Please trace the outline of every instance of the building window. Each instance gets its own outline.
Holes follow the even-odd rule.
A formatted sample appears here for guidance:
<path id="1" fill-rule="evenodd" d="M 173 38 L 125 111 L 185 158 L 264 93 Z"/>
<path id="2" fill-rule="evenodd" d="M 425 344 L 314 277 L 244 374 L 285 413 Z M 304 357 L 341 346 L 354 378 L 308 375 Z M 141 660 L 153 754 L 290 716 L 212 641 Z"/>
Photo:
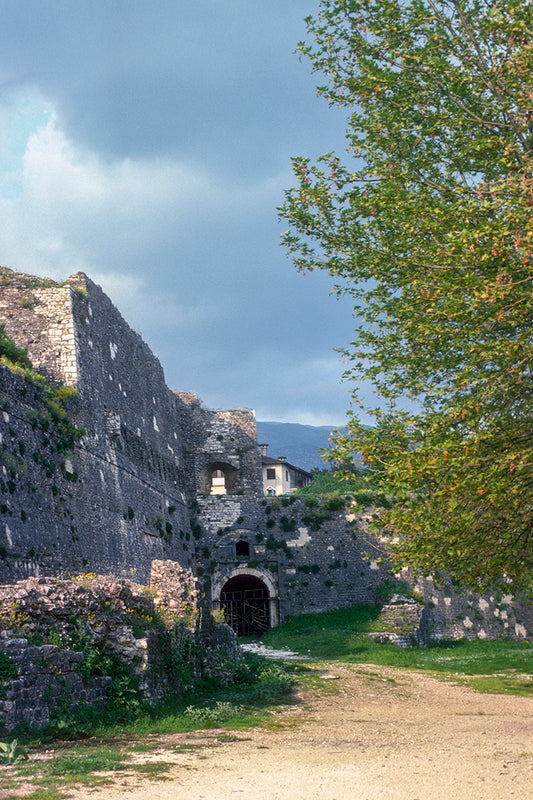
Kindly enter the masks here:
<path id="1" fill-rule="evenodd" d="M 267 480 L 275 480 L 276 478 L 276 472 L 275 468 L 267 468 Z"/>

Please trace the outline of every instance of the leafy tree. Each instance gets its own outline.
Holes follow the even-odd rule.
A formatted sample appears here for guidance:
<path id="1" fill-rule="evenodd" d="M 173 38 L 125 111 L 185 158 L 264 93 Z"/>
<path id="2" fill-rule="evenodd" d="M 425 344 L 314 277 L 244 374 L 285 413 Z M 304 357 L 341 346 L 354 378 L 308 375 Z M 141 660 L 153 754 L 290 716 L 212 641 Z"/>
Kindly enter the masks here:
<path id="1" fill-rule="evenodd" d="M 287 192 L 281 214 L 291 226 L 282 239 L 299 270 L 323 269 L 339 280 L 335 291 L 353 296 L 358 325 L 350 348 L 344 352 L 349 361 L 348 378 L 372 382 L 380 401 L 373 428 L 364 428 L 350 411 L 347 435 L 338 435 L 331 458 L 343 463 L 357 450 L 376 481 L 399 500 L 382 518 L 392 533 L 391 550 L 398 560 L 424 573 L 452 573 L 459 581 L 479 589 L 498 582 L 512 589 L 533 586 L 533 450 L 532 445 L 533 199 L 533 5 L 514 0 L 323 0 L 317 18 L 307 18 L 309 41 L 298 46 L 326 80 L 317 90 L 330 104 L 348 110 L 347 163 L 330 153 L 313 164 L 302 156 L 292 161 L 298 185 Z"/>

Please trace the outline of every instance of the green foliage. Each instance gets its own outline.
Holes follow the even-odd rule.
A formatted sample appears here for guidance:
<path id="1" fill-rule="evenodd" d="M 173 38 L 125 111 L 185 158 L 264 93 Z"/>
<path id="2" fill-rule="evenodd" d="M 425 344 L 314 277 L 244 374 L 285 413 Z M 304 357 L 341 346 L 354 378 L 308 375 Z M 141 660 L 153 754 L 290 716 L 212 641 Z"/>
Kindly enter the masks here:
<path id="1" fill-rule="evenodd" d="M 366 488 L 367 484 L 365 475 L 362 471 L 354 470 L 350 473 L 346 471 L 342 474 L 330 469 L 324 469 L 313 472 L 311 482 L 297 491 L 296 495 L 305 497 L 307 501 L 312 501 L 311 498 L 326 495 L 338 495 L 340 496 L 349 495 L 358 490 Z"/>
<path id="2" fill-rule="evenodd" d="M 297 570 L 305 574 L 317 574 L 320 570 L 320 566 L 317 564 L 308 565 L 310 564 L 303 564 L 298 566 Z"/>
<path id="3" fill-rule="evenodd" d="M 272 662 L 255 655 L 245 654 L 244 659 L 237 661 L 232 667 L 232 683 L 222 686 L 219 680 L 197 681 L 192 690 L 187 693 L 186 700 L 177 695 L 159 706 L 152 707 L 137 704 L 137 696 L 133 696 L 134 709 L 128 708 L 130 686 L 127 681 L 114 681 L 119 698 L 105 707 L 85 707 L 69 708 L 67 696 L 62 705 L 54 715 L 49 725 L 39 731 L 26 731 L 18 737 L 25 741 L 44 742 L 55 739 L 96 737 L 100 740 L 116 736 L 124 736 L 174 733 L 231 722 L 231 726 L 247 726 L 260 724 L 265 720 L 269 708 L 291 700 L 295 680 L 289 668 L 280 663 Z"/>
<path id="4" fill-rule="evenodd" d="M 531 106 L 533 87 L 533 4 L 506 0 L 496 4 L 489 0 L 381 0 L 322 0 L 317 18 L 308 17 L 309 42 L 298 46 L 325 80 L 318 93 L 348 114 L 347 142 L 350 161 L 345 164 L 332 153 L 312 165 L 307 157 L 293 159 L 297 186 L 287 192 L 281 214 L 291 226 L 282 239 L 300 271 L 323 269 L 338 280 L 337 293 L 352 296 L 358 323 L 352 347 L 344 353 L 349 365 L 346 375 L 358 385 L 372 383 L 382 405 L 365 411 L 376 418 L 374 428 L 363 426 L 352 412 L 346 430 L 337 435 L 331 458 L 341 465 L 348 464 L 358 451 L 375 484 L 400 501 L 382 515 L 396 538 L 391 549 L 399 563 L 409 563 L 418 571 L 440 576 L 447 571 L 476 590 L 495 582 L 510 590 L 533 587 L 532 379 L 533 185 Z"/>
<path id="5" fill-rule="evenodd" d="M 288 666 L 280 662 L 275 662 L 250 653 L 245 653 L 244 658 L 240 660 L 233 666 L 232 683 L 224 692 L 231 701 L 248 707 L 248 709 L 274 705 L 285 702 L 292 696 L 296 681 Z"/>
<path id="6" fill-rule="evenodd" d="M 15 303 L 20 307 L 25 309 L 32 310 L 39 302 L 35 297 L 31 296 L 32 297 L 22 297 Z"/>
<path id="7" fill-rule="evenodd" d="M 69 420 L 69 413 L 76 409 L 77 391 L 74 387 L 56 386 L 49 384 L 45 377 L 34 371 L 26 352 L 27 348 L 20 349 L 5 334 L 5 325 L 0 323 L 0 361 L 23 380 L 27 384 L 34 385 L 34 408 L 27 412 L 27 417 L 34 430 L 38 428 L 53 435 L 43 439 L 44 448 L 51 451 L 50 455 L 54 457 L 56 453 L 65 456 L 70 453 L 79 438 L 86 432 L 82 429 L 77 427 Z M 35 461 L 42 464 L 49 478 L 56 468 L 54 460 L 40 452 L 33 455 Z M 26 447 L 24 442 L 19 442 L 20 455 L 24 455 Z M 23 384 L 22 390 L 25 395 L 27 387 Z M 71 480 L 73 476 L 67 475 L 67 479 Z"/>
<path id="8" fill-rule="evenodd" d="M 344 497 L 339 496 L 327 497 L 324 503 L 325 509 L 329 511 L 339 511 L 344 510 L 346 502 Z"/>
<path id="9" fill-rule="evenodd" d="M 391 503 L 385 494 L 373 481 L 373 476 L 366 471 L 353 468 L 347 467 L 337 471 L 327 469 L 316 471 L 311 482 L 306 486 L 298 490 L 297 495 L 304 496 L 307 507 L 311 509 L 321 506 L 323 517 L 316 515 L 307 515 L 313 530 L 318 530 L 324 521 L 328 519 L 327 511 L 340 511 L 351 504 L 363 509 L 372 506 L 380 508 L 391 508 Z"/>
<path id="10" fill-rule="evenodd" d="M 353 493 L 353 504 L 363 509 L 374 505 L 377 508 L 387 509 L 391 508 L 391 502 L 385 494 L 386 493 L 374 490 L 362 490 Z"/>
<path id="11" fill-rule="evenodd" d="M 1 684 L 17 678 L 18 676 L 18 669 L 15 662 L 8 654 L 0 653 L 0 699 L 5 698 L 6 694 L 6 686 Z"/>
<path id="12" fill-rule="evenodd" d="M 26 759 L 27 755 L 20 749 L 17 738 L 10 742 L 0 742 L 0 763 L 7 765 L 14 765 Z"/>
<path id="13" fill-rule="evenodd" d="M 405 581 L 399 580 L 388 580 L 382 582 L 379 586 L 377 592 L 377 598 L 379 602 L 385 604 L 391 599 L 394 594 L 399 594 L 409 598 L 413 597 L 414 595 L 413 589 Z"/>
<path id="14" fill-rule="evenodd" d="M 332 519 L 331 514 L 320 507 L 302 516 L 302 522 L 313 531 L 319 531 L 323 523 Z"/>
<path id="15" fill-rule="evenodd" d="M 0 358 L 4 357 L 7 361 L 24 368 L 31 369 L 32 365 L 27 353 L 27 347 L 23 348 L 19 348 L 14 341 L 9 338 L 5 332 L 5 324 L 0 322 Z"/>
<path id="16" fill-rule="evenodd" d="M 243 707 L 231 703 L 227 701 L 216 701 L 215 705 L 206 707 L 188 706 L 184 712 L 189 718 L 202 727 L 219 726 L 227 722 L 232 718 L 242 715 Z"/>
<path id="17" fill-rule="evenodd" d="M 279 527 L 285 532 L 291 532 L 295 530 L 296 524 L 296 519 L 289 519 L 286 515 L 281 515 L 279 522 Z"/>
<path id="18" fill-rule="evenodd" d="M 76 401 L 78 397 L 78 393 L 76 388 L 68 386 L 61 386 L 54 389 L 54 396 L 57 403 L 58 403 L 65 409 L 71 404 Z"/>
<path id="19" fill-rule="evenodd" d="M 75 781 L 94 772 L 122 770 L 126 768 L 130 755 L 121 752 L 120 748 L 108 746 L 97 750 L 86 748 L 77 753 L 58 754 L 55 758 L 43 761 L 41 765 L 43 774 L 47 776 L 65 778 L 70 781 Z"/>

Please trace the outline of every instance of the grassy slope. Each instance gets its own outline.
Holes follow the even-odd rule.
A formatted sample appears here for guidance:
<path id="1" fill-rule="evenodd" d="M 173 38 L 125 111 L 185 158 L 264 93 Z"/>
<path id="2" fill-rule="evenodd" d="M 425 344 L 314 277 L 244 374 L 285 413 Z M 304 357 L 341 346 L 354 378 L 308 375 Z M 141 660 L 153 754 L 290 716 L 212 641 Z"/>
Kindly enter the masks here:
<path id="1" fill-rule="evenodd" d="M 469 641 L 465 640 L 441 642 L 428 647 L 403 648 L 375 643 L 364 634 L 373 630 L 380 609 L 370 606 L 358 606 L 354 608 L 316 614 L 309 614 L 291 619 L 286 625 L 267 631 L 261 640 L 264 644 L 277 648 L 286 647 L 315 659 L 394 666 L 434 672 L 442 676 L 464 681 L 481 691 L 527 695 L 533 695 L 533 647 L 530 642 L 494 641 Z"/>

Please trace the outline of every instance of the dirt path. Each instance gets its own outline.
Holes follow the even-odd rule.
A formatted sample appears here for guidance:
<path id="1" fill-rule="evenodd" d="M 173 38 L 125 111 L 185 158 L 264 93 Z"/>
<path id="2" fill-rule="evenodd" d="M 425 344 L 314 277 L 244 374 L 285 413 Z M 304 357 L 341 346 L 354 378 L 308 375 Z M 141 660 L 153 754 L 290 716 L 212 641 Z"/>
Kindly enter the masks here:
<path id="1" fill-rule="evenodd" d="M 118 776 L 113 787 L 86 788 L 70 795 L 78 800 L 93 797 L 99 800 L 130 800 L 227 800 L 233 798 L 256 800 L 474 800 L 531 800 L 533 796 L 533 699 L 498 695 L 485 695 L 423 675 L 388 668 L 337 665 L 330 673 L 334 693 L 302 696 L 300 704 L 283 713 L 280 719 L 286 726 L 276 731 L 258 729 L 238 734 L 239 741 L 223 741 L 215 746 L 183 751 L 179 744 L 188 741 L 183 735 L 161 739 L 161 748 L 149 758 L 173 762 L 166 781 L 148 781 Z"/>

